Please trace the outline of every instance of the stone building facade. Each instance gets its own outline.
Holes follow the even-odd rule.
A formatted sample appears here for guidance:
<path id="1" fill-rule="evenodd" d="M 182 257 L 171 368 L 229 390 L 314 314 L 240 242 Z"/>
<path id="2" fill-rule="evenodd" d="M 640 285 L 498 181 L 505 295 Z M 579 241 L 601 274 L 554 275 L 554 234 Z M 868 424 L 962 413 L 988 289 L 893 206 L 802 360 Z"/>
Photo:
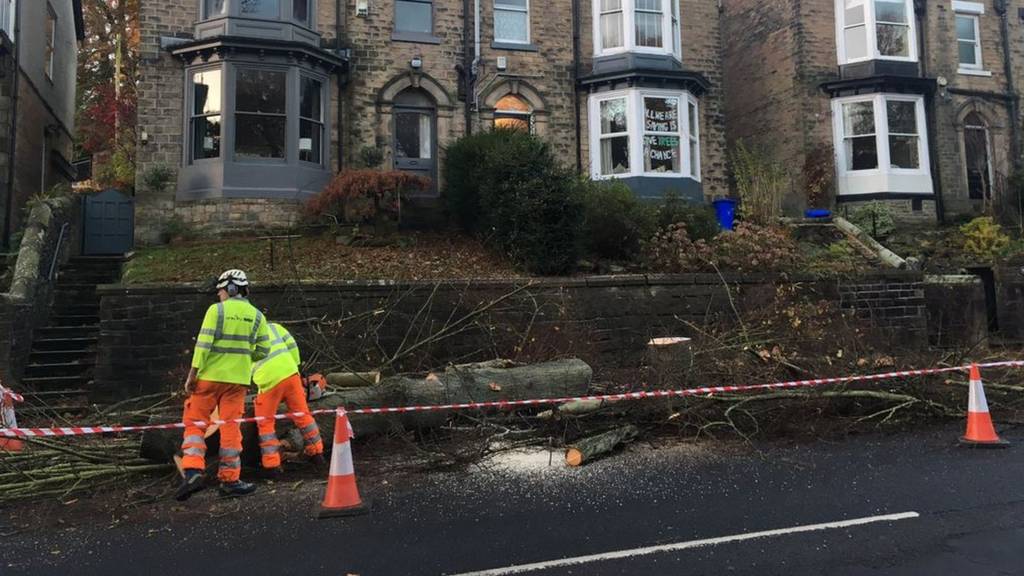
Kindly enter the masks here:
<path id="1" fill-rule="evenodd" d="M 138 240 L 151 242 L 174 214 L 205 231 L 284 227 L 295 223 L 302 201 L 321 188 L 337 169 L 363 166 L 365 157 L 383 157 L 383 166 L 431 176 L 435 187 L 407 200 L 412 211 L 430 212 L 440 203 L 442 169 L 448 144 L 467 133 L 502 126 L 520 127 L 548 140 L 564 164 L 592 177 L 623 179 L 640 196 L 659 196 L 669 189 L 695 200 L 727 193 L 718 0 L 306 0 L 142 0 L 141 5 L 143 60 L 139 89 L 139 176 L 158 165 L 177 168 L 177 182 L 162 191 L 139 189 L 136 200 Z M 318 80 L 316 118 L 311 118 L 305 78 Z M 270 147 L 264 140 L 273 129 L 279 135 Z M 216 92 L 216 106 L 207 95 Z"/>
<path id="2" fill-rule="evenodd" d="M 905 218 L 926 221 L 967 216 L 1011 202 L 1007 180 L 1021 165 L 1021 119 L 1019 102 L 1024 13 L 1019 3 L 1002 0 L 723 0 L 724 60 L 728 138 L 731 143 L 741 140 L 768 152 L 785 166 L 794 193 L 785 201 L 789 212 L 837 204 L 841 212 L 869 200 L 885 200 Z"/>

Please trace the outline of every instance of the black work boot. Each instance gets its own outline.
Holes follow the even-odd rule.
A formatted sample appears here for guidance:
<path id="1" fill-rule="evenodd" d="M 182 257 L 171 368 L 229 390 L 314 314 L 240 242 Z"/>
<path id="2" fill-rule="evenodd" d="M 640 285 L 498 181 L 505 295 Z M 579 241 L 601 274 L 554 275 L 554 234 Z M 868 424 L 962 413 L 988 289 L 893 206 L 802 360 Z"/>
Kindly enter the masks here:
<path id="1" fill-rule="evenodd" d="M 227 482 L 221 483 L 219 490 L 221 496 L 227 498 L 244 496 L 251 494 L 256 490 L 256 486 L 253 484 L 239 480 L 234 482 L 228 483 Z"/>
<path id="2" fill-rule="evenodd" d="M 284 471 L 280 466 L 271 468 L 260 467 L 258 474 L 261 479 L 270 480 L 276 480 L 280 479 L 283 475 Z"/>
<path id="3" fill-rule="evenodd" d="M 185 476 L 183 481 L 176 492 L 175 497 L 176 501 L 186 501 L 195 493 L 205 488 L 205 478 L 201 470 L 193 469 L 187 469 L 183 472 Z"/>
<path id="4" fill-rule="evenodd" d="M 316 471 L 320 471 L 324 469 L 327 464 L 323 454 L 315 454 L 307 457 L 309 462 L 313 466 Z"/>

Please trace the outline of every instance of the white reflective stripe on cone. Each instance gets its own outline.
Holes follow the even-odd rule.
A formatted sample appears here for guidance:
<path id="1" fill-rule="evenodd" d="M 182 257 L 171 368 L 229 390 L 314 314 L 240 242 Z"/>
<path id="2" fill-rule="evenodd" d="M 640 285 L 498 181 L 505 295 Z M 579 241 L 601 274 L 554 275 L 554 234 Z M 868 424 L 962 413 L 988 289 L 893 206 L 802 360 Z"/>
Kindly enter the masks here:
<path id="1" fill-rule="evenodd" d="M 345 476 L 354 474 L 354 466 L 349 442 L 339 444 L 335 444 L 333 449 L 334 451 L 331 461 L 330 476 Z"/>
<path id="2" fill-rule="evenodd" d="M 968 411 L 976 413 L 988 413 L 989 409 L 987 403 L 982 384 L 980 381 L 971 381 L 970 386 Z"/>

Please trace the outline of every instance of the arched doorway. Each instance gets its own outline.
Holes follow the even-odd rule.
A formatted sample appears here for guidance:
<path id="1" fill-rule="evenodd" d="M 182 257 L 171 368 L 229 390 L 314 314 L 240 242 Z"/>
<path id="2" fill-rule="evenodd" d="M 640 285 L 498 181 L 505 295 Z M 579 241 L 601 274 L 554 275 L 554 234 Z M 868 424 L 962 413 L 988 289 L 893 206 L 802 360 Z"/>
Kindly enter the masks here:
<path id="1" fill-rule="evenodd" d="M 979 113 L 971 112 L 964 118 L 963 129 L 965 167 L 967 181 L 968 197 L 973 200 L 990 200 L 992 196 L 993 171 L 992 167 L 990 137 L 988 125 Z"/>
<path id="2" fill-rule="evenodd" d="M 436 150 L 437 136 L 437 111 L 435 102 L 426 91 L 416 88 L 407 88 L 395 96 L 393 103 L 392 157 L 395 169 L 409 172 L 432 179 L 434 183 L 430 191 L 410 194 L 436 196 L 437 156 Z"/>

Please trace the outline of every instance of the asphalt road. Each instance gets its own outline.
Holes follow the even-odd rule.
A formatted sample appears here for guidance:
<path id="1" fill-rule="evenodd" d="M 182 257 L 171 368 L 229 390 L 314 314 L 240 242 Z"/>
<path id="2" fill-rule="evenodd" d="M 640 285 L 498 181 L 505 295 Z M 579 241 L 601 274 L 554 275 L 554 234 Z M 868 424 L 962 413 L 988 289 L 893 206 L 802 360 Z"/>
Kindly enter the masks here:
<path id="1" fill-rule="evenodd" d="M 551 467 L 545 454 L 509 454 L 481 469 L 424 476 L 411 485 L 395 486 L 374 478 L 364 483 L 363 492 L 373 499 L 373 514 L 355 519 L 312 520 L 311 512 L 319 500 L 319 486 L 282 490 L 224 504 L 205 492 L 181 509 L 166 504 L 169 513 L 106 527 L 106 520 L 50 535 L 16 534 L 0 541 L 0 573 L 4 575 L 181 574 L 426 575 L 496 574 L 581 575 L 880 575 L 1024 575 L 1024 429 L 1003 432 L 1016 446 L 1000 451 L 965 450 L 956 446 L 957 427 L 908 434 L 861 437 L 835 442 L 759 445 L 755 451 L 706 443 L 666 447 L 635 446 L 627 453 L 572 471 L 561 466 L 557 454 Z"/>

